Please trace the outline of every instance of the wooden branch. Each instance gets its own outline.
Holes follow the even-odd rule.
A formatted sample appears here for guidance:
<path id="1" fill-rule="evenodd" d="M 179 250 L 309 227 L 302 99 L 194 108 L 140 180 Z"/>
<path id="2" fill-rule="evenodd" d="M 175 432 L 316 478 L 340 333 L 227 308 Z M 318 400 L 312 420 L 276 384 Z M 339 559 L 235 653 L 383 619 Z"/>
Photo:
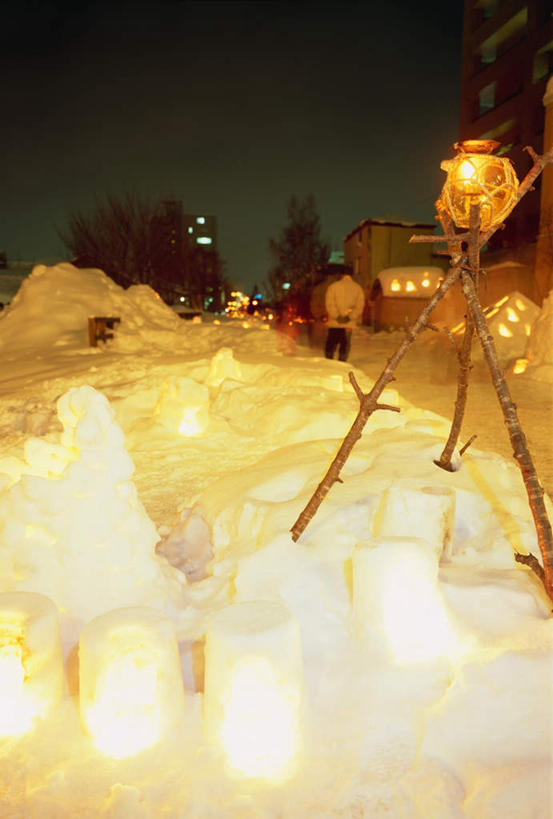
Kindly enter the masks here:
<path id="1" fill-rule="evenodd" d="M 361 436 L 364 427 L 371 414 L 377 409 L 377 400 L 384 389 L 394 378 L 393 373 L 420 331 L 424 328 L 433 310 L 453 284 L 458 280 L 461 272 L 460 267 L 451 267 L 437 291 L 432 296 L 412 327 L 407 330 L 404 340 L 394 354 L 389 358 L 383 371 L 368 394 L 364 394 L 360 404 L 360 409 L 330 466 L 305 507 L 291 528 L 293 541 L 297 541 L 313 517 L 334 483 L 339 479 L 339 474 L 354 446 Z"/>
<path id="2" fill-rule="evenodd" d="M 457 391 L 453 417 L 448 438 L 440 456 L 434 463 L 441 468 L 452 472 L 451 459 L 458 442 L 465 413 L 469 379 L 471 367 L 471 349 L 474 332 L 474 325 L 469 313 L 465 321 L 465 329 L 461 347 L 458 351 L 458 376 Z M 470 266 L 476 278 L 478 274 L 479 257 L 480 210 L 478 204 L 470 208 L 470 239 L 468 253 Z"/>
<path id="3" fill-rule="evenodd" d="M 459 454 L 462 458 L 462 456 L 471 445 L 477 438 L 477 434 L 473 434 L 459 451 Z"/>
<path id="4" fill-rule="evenodd" d="M 519 421 L 515 406 L 510 395 L 497 355 L 493 339 L 490 334 L 471 277 L 465 270 L 461 274 L 463 291 L 475 326 L 501 407 L 513 449 L 514 458 L 521 472 L 534 522 L 543 563 L 544 574 L 543 585 L 549 597 L 553 600 L 553 536 L 544 501 L 544 491 L 540 483 L 531 457 L 527 447 L 526 440 Z"/>
<path id="5" fill-rule="evenodd" d="M 543 568 L 536 557 L 532 553 L 526 554 L 515 552 L 515 561 L 530 567 L 545 586 L 545 573 Z"/>
<path id="6" fill-rule="evenodd" d="M 517 189 L 517 193 L 509 210 L 503 220 L 507 218 L 520 201 L 529 191 L 533 189 L 533 183 L 547 165 L 553 164 L 553 147 L 540 157 L 528 146 L 524 149 L 529 152 L 534 161 L 533 166 L 528 173 Z M 488 241 L 491 237 L 502 225 L 492 227 L 486 232 L 481 235 L 479 244 L 481 249 Z"/>

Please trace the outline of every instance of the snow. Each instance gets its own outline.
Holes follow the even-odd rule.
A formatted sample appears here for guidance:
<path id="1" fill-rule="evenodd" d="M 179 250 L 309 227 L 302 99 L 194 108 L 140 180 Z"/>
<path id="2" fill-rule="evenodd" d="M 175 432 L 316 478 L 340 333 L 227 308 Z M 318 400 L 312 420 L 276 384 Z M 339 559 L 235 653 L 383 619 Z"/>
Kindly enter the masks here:
<path id="1" fill-rule="evenodd" d="M 454 384 L 438 384 L 431 344 L 422 339 L 381 401 L 400 406 L 401 412 L 374 412 L 334 487 L 296 544 L 288 532 L 326 471 L 359 406 L 347 374 L 353 370 L 362 389 L 368 390 L 402 335 L 357 332 L 349 364 L 323 359 L 319 350 L 298 346 L 294 355 L 279 354 L 276 332 L 263 321 L 185 323 L 146 285 L 122 290 L 98 270 L 37 266 L 0 317 L 2 442 L 0 449 L 0 593 L 39 592 L 57 605 L 63 650 L 66 691 L 60 703 L 25 736 L 0 739 L 0 816 L 13 817 L 273 817 L 331 819 L 350 817 L 461 818 L 550 817 L 553 811 L 552 744 L 553 622 L 550 603 L 532 574 L 513 559 L 514 550 L 540 552 L 517 465 L 497 448 L 503 425 L 499 412 L 494 422 L 487 385 L 477 379 L 471 387 L 483 433 L 450 474 L 433 466 L 448 433 L 447 409 L 453 402 Z M 109 622 L 131 617 L 138 629 L 151 609 L 171 621 L 177 635 L 185 708 L 155 746 L 121 759 L 101 752 L 79 724 L 78 642 L 106 614 Z M 275 713 L 301 694 L 301 743 L 289 779 L 241 775 L 229 768 L 205 724 L 203 681 L 214 690 L 216 650 L 204 668 L 204 642 L 214 626 L 236 653 L 249 636 L 276 666 L 261 666 L 265 694 L 277 692 L 278 666 L 296 668 L 297 632 L 301 637 L 302 678 L 295 693 L 276 700 Z M 541 400 L 528 437 L 542 460 L 550 442 L 551 382 L 531 375 L 550 366 L 552 295 L 537 316 L 528 341 L 528 372 L 508 379 L 514 390 Z M 278 638 L 233 612 L 270 604 L 285 612 Z M 113 339 L 95 349 L 88 346 L 87 323 L 90 315 L 119 316 Z M 255 721 L 270 729 L 268 704 Z M 405 397 L 430 395 L 424 409 Z M 94 654 L 100 664 L 102 643 L 95 641 Z M 551 492 L 552 469 L 542 479 Z M 255 709 L 239 723 L 244 732 Z"/>

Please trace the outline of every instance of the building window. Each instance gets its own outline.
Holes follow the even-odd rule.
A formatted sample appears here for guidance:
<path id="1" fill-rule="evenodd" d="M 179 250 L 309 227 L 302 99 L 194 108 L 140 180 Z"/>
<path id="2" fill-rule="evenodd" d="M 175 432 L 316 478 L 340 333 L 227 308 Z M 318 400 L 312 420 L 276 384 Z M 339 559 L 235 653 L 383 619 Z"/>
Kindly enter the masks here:
<path id="1" fill-rule="evenodd" d="M 553 74 L 553 40 L 551 40 L 534 54 L 533 67 L 532 82 L 536 83 L 552 74 Z"/>
<path id="2" fill-rule="evenodd" d="M 479 53 L 480 67 L 483 68 L 495 62 L 497 58 L 497 36 L 494 34 L 481 43 Z"/>
<path id="3" fill-rule="evenodd" d="M 196 240 L 197 244 L 205 245 L 209 245 L 213 243 L 211 237 L 201 236 L 203 237 L 198 237 Z"/>
<path id="4" fill-rule="evenodd" d="M 196 223 L 199 224 L 205 224 L 205 217 L 201 216 L 197 216 L 199 217 L 196 217 Z"/>
<path id="5" fill-rule="evenodd" d="M 480 90 L 478 97 L 478 105 L 479 117 L 490 111 L 495 107 L 496 87 L 496 82 L 492 82 Z"/>
<path id="6" fill-rule="evenodd" d="M 504 121 L 494 128 L 484 133 L 479 136 L 480 139 L 495 139 L 499 140 L 503 135 L 514 129 L 517 124 L 517 120 L 515 118 L 511 118 Z"/>
<path id="7" fill-rule="evenodd" d="M 360 229 L 357 234 L 357 240 L 358 244 L 361 244 L 362 242 L 362 229 Z"/>

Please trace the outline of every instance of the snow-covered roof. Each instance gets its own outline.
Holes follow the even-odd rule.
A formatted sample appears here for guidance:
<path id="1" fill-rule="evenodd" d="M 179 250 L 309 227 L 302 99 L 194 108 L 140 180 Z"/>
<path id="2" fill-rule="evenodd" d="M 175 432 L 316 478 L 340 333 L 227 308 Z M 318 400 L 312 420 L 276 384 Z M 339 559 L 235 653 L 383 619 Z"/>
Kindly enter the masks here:
<path id="1" fill-rule="evenodd" d="M 443 271 L 440 267 L 424 266 L 403 266 L 383 269 L 374 280 L 379 282 L 384 296 L 391 297 L 427 298 L 434 293 L 443 277 Z"/>

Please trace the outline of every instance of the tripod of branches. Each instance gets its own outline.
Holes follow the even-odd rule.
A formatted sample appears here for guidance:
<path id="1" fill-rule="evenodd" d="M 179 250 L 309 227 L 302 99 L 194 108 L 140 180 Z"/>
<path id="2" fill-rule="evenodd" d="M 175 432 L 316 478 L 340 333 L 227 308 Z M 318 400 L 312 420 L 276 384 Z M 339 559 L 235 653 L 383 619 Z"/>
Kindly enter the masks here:
<path id="1" fill-rule="evenodd" d="M 497 225 L 482 233 L 480 229 L 480 205 L 471 205 L 469 230 L 458 234 L 440 198 L 436 204 L 437 215 L 444 232 L 444 236 L 413 236 L 410 241 L 447 242 L 451 265 L 439 288 L 429 301 L 413 325 L 407 329 L 405 337 L 396 351 L 389 359 L 370 392 L 363 393 L 351 371 L 348 376 L 359 401 L 359 411 L 321 482 L 291 528 L 292 540 L 297 541 L 335 482 L 341 482 L 340 473 L 370 416 L 377 410 L 400 411 L 397 407 L 379 403 L 378 398 L 387 385 L 394 380 L 394 371 L 420 332 L 430 326 L 429 319 L 434 309 L 454 283 L 460 280 L 467 305 L 467 313 L 463 340 L 457 352 L 459 365 L 457 395 L 450 433 L 440 457 L 434 463 L 439 467 L 453 471 L 451 459 L 459 438 L 465 407 L 469 380 L 471 347 L 474 335 L 478 337 L 503 414 L 516 462 L 521 472 L 536 530 L 543 566 L 534 554 L 515 554 L 515 559 L 529 567 L 541 581 L 548 596 L 553 602 L 553 536 L 544 501 L 544 491 L 539 481 L 497 354 L 478 296 L 477 286 L 480 269 L 480 250 L 502 225 Z M 520 185 L 509 212 L 513 210 L 546 166 L 553 163 L 553 148 L 542 156 L 538 156 L 531 147 L 526 147 L 534 162 L 532 167 Z M 465 452 L 468 444 L 460 451 Z"/>

